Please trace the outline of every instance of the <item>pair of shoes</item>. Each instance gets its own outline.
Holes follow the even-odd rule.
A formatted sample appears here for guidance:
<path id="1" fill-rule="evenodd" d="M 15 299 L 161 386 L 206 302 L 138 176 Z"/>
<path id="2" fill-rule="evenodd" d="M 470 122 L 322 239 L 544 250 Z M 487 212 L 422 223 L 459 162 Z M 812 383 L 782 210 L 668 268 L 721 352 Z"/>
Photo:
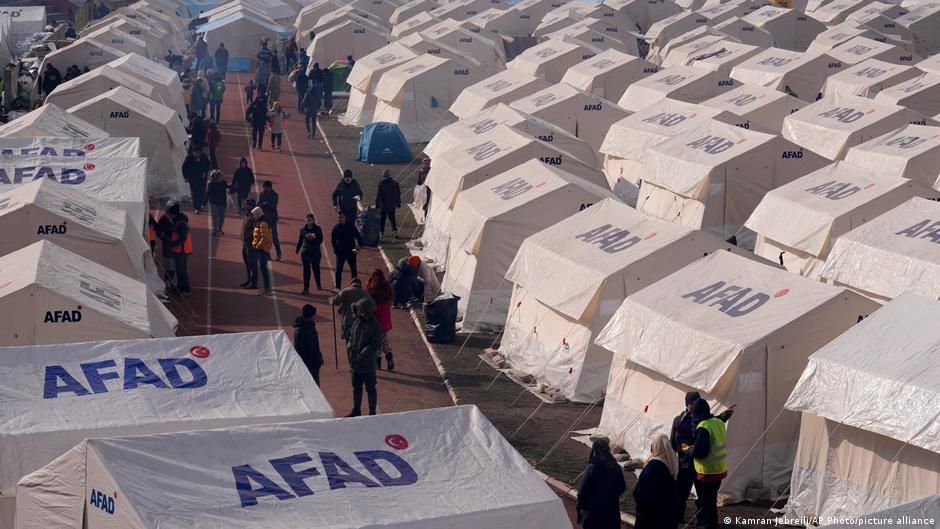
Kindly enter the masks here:
<path id="1" fill-rule="evenodd" d="M 324 290 L 323 289 L 322 286 L 318 284 L 317 286 L 317 290 L 320 291 Z"/>
<path id="2" fill-rule="evenodd" d="M 377 414 L 375 410 L 370 410 L 369 415 L 371 416 L 375 416 Z"/>
<path id="3" fill-rule="evenodd" d="M 306 137 L 310 138 L 311 137 L 311 133 L 309 131 L 306 135 Z"/>
<path id="4" fill-rule="evenodd" d="M 184 297 L 188 297 L 192 295 L 192 292 L 190 291 L 182 291 L 181 290 L 180 295 Z"/>
<path id="5" fill-rule="evenodd" d="M 253 283 L 244 283 L 242 287 L 242 288 L 247 289 L 256 289 L 257 287 L 257 285 Z"/>
<path id="6" fill-rule="evenodd" d="M 270 293 L 270 288 L 261 288 L 263 289 L 259 289 L 257 293 L 259 295 L 266 295 Z"/>
<path id="7" fill-rule="evenodd" d="M 303 295 L 309 295 L 309 291 L 308 289 L 304 289 L 298 294 Z"/>
<path id="8" fill-rule="evenodd" d="M 359 410 L 353 410 L 348 414 L 343 417 L 349 418 L 362 416 L 361 415 L 361 411 Z"/>
<path id="9" fill-rule="evenodd" d="M 390 372 L 395 370 L 395 366 L 394 362 L 387 362 L 387 370 Z"/>
<path id="10" fill-rule="evenodd" d="M 241 288 L 249 288 L 247 287 L 251 284 L 249 283 L 251 282 L 247 281 L 242 283 L 239 285 Z"/>
<path id="11" fill-rule="evenodd" d="M 280 262 L 282 259 L 282 255 L 277 255 L 275 259 L 275 261 L 276 261 Z"/>
<path id="12" fill-rule="evenodd" d="M 219 236 L 223 236 L 224 234 L 225 233 L 221 230 L 218 230 L 218 234 Z"/>

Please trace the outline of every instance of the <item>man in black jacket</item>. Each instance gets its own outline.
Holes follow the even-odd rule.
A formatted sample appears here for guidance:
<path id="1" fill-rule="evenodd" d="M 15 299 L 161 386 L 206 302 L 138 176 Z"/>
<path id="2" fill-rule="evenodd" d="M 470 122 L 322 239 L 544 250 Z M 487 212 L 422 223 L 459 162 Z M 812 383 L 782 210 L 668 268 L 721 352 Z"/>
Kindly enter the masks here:
<path id="1" fill-rule="evenodd" d="M 312 272 L 314 277 L 316 286 L 318 290 L 322 290 L 321 281 L 321 270 L 320 266 L 322 257 L 321 246 L 323 242 L 323 235 L 321 227 L 316 222 L 315 217 L 312 213 L 308 213 L 305 219 L 305 223 L 301 228 L 295 252 L 300 254 L 302 260 L 303 270 L 303 289 L 301 293 L 303 295 L 309 294 L 310 278 Z"/>
<path id="2" fill-rule="evenodd" d="M 211 168 L 210 162 L 208 158 L 202 155 L 202 148 L 197 145 L 193 150 L 185 159 L 182 166 L 182 173 L 185 181 L 189 182 L 194 209 L 197 214 L 201 213 L 205 195 L 207 175 Z"/>
<path id="3" fill-rule="evenodd" d="M 263 152 L 263 144 L 265 131 L 265 127 L 267 122 L 267 110 L 264 98 L 259 95 L 252 103 L 246 111 L 246 120 L 251 126 L 251 131 L 252 147 L 257 149 Z"/>
<path id="4" fill-rule="evenodd" d="M 225 48 L 224 43 L 220 43 L 214 54 L 215 64 L 217 72 L 223 81 L 226 75 L 229 59 L 229 51 Z"/>
<path id="5" fill-rule="evenodd" d="M 45 72 L 42 77 L 41 86 L 42 91 L 45 96 L 48 96 L 62 81 L 61 73 L 52 64 L 48 64 Z"/>
<path id="6" fill-rule="evenodd" d="M 276 255 L 276 260 L 280 261 L 282 257 L 282 253 L 278 235 L 278 222 L 279 218 L 278 211 L 279 196 L 273 189 L 273 183 L 269 180 L 265 180 L 262 185 L 262 190 L 258 198 L 257 205 L 262 209 L 269 224 L 272 233 L 272 240 Z"/>
<path id="7" fill-rule="evenodd" d="M 338 291 L 341 287 L 342 270 L 345 263 L 348 263 L 352 278 L 357 278 L 357 270 L 356 255 L 358 250 L 358 246 L 362 246 L 362 238 L 360 234 L 353 223 L 349 222 L 341 212 L 337 217 L 337 223 L 332 230 L 331 237 L 332 246 L 337 259 L 335 277 L 335 287 Z"/>
<path id="8" fill-rule="evenodd" d="M 390 221 L 393 239 L 397 239 L 397 233 L 396 210 L 401 207 L 401 192 L 399 183 L 392 178 L 388 169 L 383 172 L 382 179 L 378 185 L 375 204 L 380 213 L 380 231 L 382 238 L 384 236 L 386 218 Z"/>
<path id="9" fill-rule="evenodd" d="M 324 362 L 319 343 L 315 322 L 316 308 L 310 304 L 305 304 L 302 309 L 302 315 L 293 322 L 294 334 L 294 347 L 318 386 L 320 386 L 319 371 Z"/>
<path id="10" fill-rule="evenodd" d="M 333 192 L 332 197 L 333 206 L 339 214 L 341 212 L 348 222 L 352 223 L 355 221 L 358 207 L 358 200 L 363 194 L 358 181 L 353 178 L 353 174 L 351 170 L 347 169 L 344 171 L 342 180 L 337 184 Z"/>

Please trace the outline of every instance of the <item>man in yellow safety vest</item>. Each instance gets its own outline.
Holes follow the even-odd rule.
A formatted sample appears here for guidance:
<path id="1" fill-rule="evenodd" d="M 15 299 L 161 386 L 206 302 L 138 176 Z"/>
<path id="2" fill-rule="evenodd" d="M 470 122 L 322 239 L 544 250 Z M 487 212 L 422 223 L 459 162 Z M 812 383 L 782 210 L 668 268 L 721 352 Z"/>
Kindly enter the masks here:
<path id="1" fill-rule="evenodd" d="M 727 477 L 728 470 L 727 455 L 727 432 L 724 420 L 712 415 L 708 402 L 704 399 L 698 399 L 693 406 L 693 422 L 696 426 L 694 444 L 686 450 L 692 455 L 694 468 L 696 474 L 694 484 L 698 499 L 696 499 L 698 528 L 716 529 L 718 525 L 717 496 L 723 479 Z"/>

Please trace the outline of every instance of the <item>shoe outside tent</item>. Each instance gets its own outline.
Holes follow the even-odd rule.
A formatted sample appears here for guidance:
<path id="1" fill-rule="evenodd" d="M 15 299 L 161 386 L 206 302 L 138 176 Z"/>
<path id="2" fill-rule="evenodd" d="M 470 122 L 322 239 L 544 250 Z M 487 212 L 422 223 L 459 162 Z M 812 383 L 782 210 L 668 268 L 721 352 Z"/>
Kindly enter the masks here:
<path id="1" fill-rule="evenodd" d="M 512 293 L 499 351 L 514 369 L 531 375 L 538 385 L 559 397 L 576 402 L 592 402 L 602 395 L 607 384 L 612 355 L 609 351 L 595 344 L 594 339 L 624 298 L 711 252 L 725 248 L 738 252 L 736 248 L 712 236 L 653 218 L 615 200 L 606 199 L 525 239 L 505 276 L 512 284 Z"/>
<path id="2" fill-rule="evenodd" d="M 674 417 L 685 410 L 685 392 L 696 390 L 710 403 L 714 415 L 737 403 L 733 418 L 727 424 L 728 477 L 722 481 L 719 499 L 725 503 L 774 498 L 786 492 L 797 446 L 800 416 L 783 408 L 810 355 L 875 310 L 879 305 L 852 292 L 800 277 L 757 261 L 719 250 L 625 298 L 595 342 L 614 353 L 598 434 L 606 435 L 636 459 L 649 456 L 649 439 L 658 434 L 669 434 Z"/>
<path id="3" fill-rule="evenodd" d="M 659 68 L 651 63 L 637 57 L 612 49 L 608 49 L 581 63 L 569 68 L 563 77 L 561 82 L 609 101 L 619 101 L 629 85 L 646 77 L 658 72 Z"/>
<path id="4" fill-rule="evenodd" d="M 643 181 L 640 187 L 637 209 L 671 222 L 707 231 L 725 239 L 735 235 L 767 192 L 827 165 L 829 161 L 778 136 L 711 120 L 650 148 L 641 170 Z"/>
<path id="5" fill-rule="evenodd" d="M 20 529 L 46 529 L 51 518 L 61 529 L 81 529 L 84 509 L 89 529 L 117 524 L 128 529 L 156 529 L 167 524 L 202 529 L 223 525 L 231 529 L 258 527 L 281 529 L 296 527 L 300 519 L 306 526 L 345 529 L 381 526 L 393 529 L 456 527 L 514 527 L 518 529 L 572 529 L 561 499 L 475 406 L 458 406 L 341 420 L 319 420 L 84 441 L 56 461 L 21 480 L 17 500 L 27 514 L 20 515 Z M 93 489 L 103 501 L 104 509 L 87 503 Z M 57 510 L 64 503 L 71 508 Z"/>
<path id="6" fill-rule="evenodd" d="M 698 103 L 730 90 L 735 84 L 726 80 L 721 84 L 722 80 L 720 75 L 707 69 L 688 66 L 675 66 L 659 70 L 659 72 L 631 84 L 617 103 L 622 108 L 631 112 L 637 112 L 650 105 L 667 98 L 692 103 Z"/>
<path id="7" fill-rule="evenodd" d="M 344 125 L 361 127 L 372 122 L 377 100 L 373 93 L 382 74 L 398 65 L 417 57 L 417 54 L 401 44 L 394 42 L 356 60 L 347 78 L 350 88 L 350 93 L 346 111 L 339 119 Z"/>
<path id="8" fill-rule="evenodd" d="M 175 110 L 183 123 L 188 126 L 188 113 L 182 97 L 182 84 L 177 73 L 173 70 L 136 54 L 129 54 L 106 65 L 133 76 L 140 80 L 151 84 L 160 95 L 166 105 Z"/>
<path id="9" fill-rule="evenodd" d="M 768 192 L 745 223 L 744 227 L 756 234 L 755 254 L 780 264 L 789 271 L 813 279 L 818 279 L 830 251 L 842 235 L 872 220 L 913 197 L 928 195 L 931 190 L 922 184 L 905 179 L 867 170 L 844 162 L 836 162 L 803 177 Z"/>
<path id="10" fill-rule="evenodd" d="M 1 431 L 4 438 L 0 451 L 6 463 L 0 471 L 0 486 L 5 491 L 0 510 L 10 522 L 16 502 L 21 504 L 17 524 L 54 523 L 63 527 L 82 527 L 83 509 L 88 503 L 84 476 L 70 483 L 46 484 L 42 488 L 20 487 L 21 497 L 15 495 L 18 480 L 56 461 L 87 438 L 158 434 L 190 430 L 332 418 L 335 414 L 282 330 L 273 331 L 117 341 L 96 341 L 87 343 L 3 348 L 0 357 L 3 403 L 0 414 L 17 417 L 17 421 L 6 421 Z M 123 496 L 118 497 L 118 513 L 133 512 Z M 37 509 L 51 506 L 46 501 L 57 502 L 55 512 Z M 216 451 L 229 442 L 210 447 Z M 67 493 L 81 490 L 75 497 Z"/>
<path id="11" fill-rule="evenodd" d="M 747 129 L 752 129 L 779 134 L 782 130 L 784 119 L 789 115 L 805 107 L 808 103 L 774 89 L 761 86 L 742 84 L 734 89 L 711 99 L 702 102 L 702 105 L 731 113 L 740 118 L 732 124 Z"/>
<path id="12" fill-rule="evenodd" d="M 940 315 L 938 300 L 906 293 L 886 305 L 812 355 L 786 405 L 786 409 L 803 414 L 799 434 L 799 446 L 793 468 L 787 514 L 798 516 L 814 515 L 822 518 L 865 519 L 880 511 L 897 509 L 904 514 L 903 504 L 933 496 L 934 512 L 940 488 L 940 446 L 937 433 L 936 409 L 932 405 L 939 393 L 935 345 L 938 339 L 936 327 L 930 323 Z M 874 520 L 875 525 L 930 526 L 929 517 L 910 520 L 892 519 L 890 524 Z M 910 515 L 927 514 L 919 509 L 913 509 Z"/>
<path id="13" fill-rule="evenodd" d="M 77 138 L 102 138 L 110 136 L 108 132 L 93 125 L 89 122 L 76 116 L 53 104 L 45 104 L 37 109 L 27 113 L 10 122 L 0 126 L 0 138 L 66 137 Z"/>
<path id="14" fill-rule="evenodd" d="M 874 97 L 875 101 L 881 103 L 887 103 L 906 107 L 926 117 L 931 117 L 936 121 L 940 115 L 940 75 L 929 73 L 920 73 L 919 68 L 912 68 L 917 75 L 907 81 L 893 85 L 882 90 Z"/>
<path id="15" fill-rule="evenodd" d="M 732 78 L 747 85 L 756 85 L 771 88 L 787 94 L 809 103 L 815 102 L 820 97 L 825 80 L 842 69 L 842 65 L 826 54 L 815 55 L 776 48 L 770 48 L 736 65 L 731 74 Z"/>
<path id="16" fill-rule="evenodd" d="M 79 158 L 88 156 L 101 157 L 120 157 L 131 158 L 140 156 L 140 143 L 139 138 L 104 137 L 90 138 L 29 136 L 25 137 L 0 137 L 0 156 L 25 156 Z"/>
<path id="17" fill-rule="evenodd" d="M 532 76 L 539 77 L 553 84 L 560 83 L 568 69 L 598 54 L 602 50 L 576 43 L 553 39 L 541 43 L 526 50 L 506 64 L 507 68 L 515 69 Z"/>
<path id="18" fill-rule="evenodd" d="M 873 98 L 882 91 L 890 87 L 903 83 L 923 74 L 913 66 L 894 64 L 875 59 L 868 59 L 859 63 L 844 69 L 828 78 L 823 89 L 823 96 L 839 93 L 864 97 Z"/>
<path id="19" fill-rule="evenodd" d="M 453 209 L 448 249 L 447 270 L 442 283 L 442 290 L 458 296 L 458 314 L 462 319 L 461 332 L 468 333 L 497 330 L 503 326 L 509 311 L 513 285 L 504 277 L 525 238 L 613 196 L 610 190 L 536 160 L 530 160 L 459 194 Z"/>
<path id="20" fill-rule="evenodd" d="M 363 129 L 358 147 L 357 160 L 369 163 L 397 163 L 411 161 L 413 157 L 410 147 L 398 127 L 393 123 L 376 122 L 368 125 Z"/>
<path id="21" fill-rule="evenodd" d="M 54 104 L 62 108 L 70 108 L 118 87 L 124 87 L 156 103 L 168 106 L 154 86 L 122 71 L 104 65 L 89 72 L 58 85 L 47 97 L 45 102 Z"/>
<path id="22" fill-rule="evenodd" d="M 509 104 L 516 100 L 548 87 L 552 85 L 543 79 L 535 77 L 514 69 L 506 69 L 474 84 L 462 91 L 450 108 L 450 112 L 460 119 L 470 119 L 475 117 L 482 111 L 499 103 Z"/>
<path id="23" fill-rule="evenodd" d="M 845 161 L 884 176 L 907 178 L 921 183 L 929 187 L 937 188 L 940 163 L 940 128 L 911 124 L 853 147 L 846 154 Z"/>
<path id="24" fill-rule="evenodd" d="M 158 56 L 151 56 L 151 52 L 148 48 L 147 42 L 120 29 L 108 25 L 92 31 L 83 31 L 81 37 L 105 44 L 122 52 L 122 54 L 131 53 L 137 53 L 151 59 L 158 60 L 162 60 L 165 53 Z M 152 50 L 155 52 L 159 50 Z"/>
<path id="25" fill-rule="evenodd" d="M 204 35 L 209 50 L 215 50 L 221 42 L 225 42 L 230 54 L 229 65 L 229 71 L 246 72 L 254 71 L 251 66 L 258 51 L 262 40 L 276 41 L 287 36 L 288 30 L 284 27 L 254 16 L 246 10 L 242 10 L 206 23 L 196 28 L 196 32 Z"/>
<path id="26" fill-rule="evenodd" d="M 188 196 L 188 189 L 182 178 L 181 167 L 184 160 L 188 135 L 176 112 L 168 107 L 148 99 L 127 88 L 117 87 L 70 108 L 69 112 L 89 121 L 116 136 L 140 136 L 143 154 L 150 162 L 148 168 L 147 189 L 152 197 L 173 197 Z"/>
<path id="27" fill-rule="evenodd" d="M 310 64 L 318 62 L 325 67 L 339 59 L 344 59 L 348 56 L 359 57 L 366 56 L 384 47 L 389 44 L 390 37 L 388 29 L 376 24 L 365 24 L 352 20 L 347 20 L 318 33 L 307 49 L 307 54 L 310 58 Z"/>

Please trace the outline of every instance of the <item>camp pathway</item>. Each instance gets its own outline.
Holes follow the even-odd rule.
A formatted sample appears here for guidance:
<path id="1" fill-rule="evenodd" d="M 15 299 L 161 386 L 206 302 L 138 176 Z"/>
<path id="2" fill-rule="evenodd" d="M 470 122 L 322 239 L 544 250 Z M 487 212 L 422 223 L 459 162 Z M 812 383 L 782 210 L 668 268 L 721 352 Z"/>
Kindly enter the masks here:
<path id="1" fill-rule="evenodd" d="M 339 177 L 337 167 L 323 141 L 307 138 L 302 117 L 297 111 L 296 94 L 284 77 L 280 101 L 291 115 L 286 124 L 281 153 L 270 150 L 270 134 L 266 134 L 264 151 L 250 149 L 250 131 L 244 120 L 246 102 L 243 88 L 250 78 L 250 74 L 228 73 L 220 126 L 222 138 L 218 152 L 219 166 L 228 182 L 243 155 L 254 170 L 257 182 L 255 197 L 264 180 L 271 180 L 279 197 L 279 234 L 283 255 L 282 262 L 271 261 L 272 295 L 258 296 L 256 290 L 244 290 L 238 286 L 246 279 L 241 253 L 241 215 L 229 208 L 221 237 L 210 237 L 210 215 L 194 215 L 188 202 L 183 209 L 190 219 L 194 250 L 189 263 L 193 295 L 185 298 L 174 296 L 169 306 L 180 322 L 179 335 L 243 332 L 282 328 L 292 337 L 291 325 L 306 302 L 317 307 L 317 326 L 325 363 L 321 370 L 321 387 L 339 417 L 349 412 L 352 402 L 348 366 L 343 341 L 338 339 L 339 350 L 336 356 L 330 308 L 327 299 L 333 291 L 317 291 L 311 279 L 312 296 L 301 296 L 302 270 L 295 246 L 305 215 L 312 210 L 323 228 L 325 239 L 321 281 L 325 288 L 332 288 L 335 258 L 329 243 L 330 232 L 335 222 L 335 213 L 331 205 L 331 193 Z M 419 333 L 406 311 L 393 311 L 393 330 L 390 336 L 396 363 L 396 372 L 379 371 L 379 413 L 447 406 L 452 404 Z M 379 251 L 365 250 L 359 254 L 359 276 L 364 282 L 375 267 L 388 271 Z M 342 281 L 347 284 L 350 278 L 347 270 Z"/>

